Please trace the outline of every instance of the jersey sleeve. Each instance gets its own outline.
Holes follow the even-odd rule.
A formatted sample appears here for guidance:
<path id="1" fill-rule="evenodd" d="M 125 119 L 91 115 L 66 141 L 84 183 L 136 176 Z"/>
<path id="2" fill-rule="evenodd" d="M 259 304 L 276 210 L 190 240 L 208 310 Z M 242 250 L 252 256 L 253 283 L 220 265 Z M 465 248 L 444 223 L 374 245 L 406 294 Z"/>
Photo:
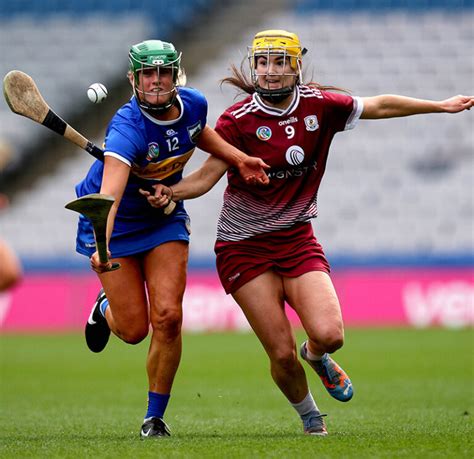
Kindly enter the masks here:
<path id="1" fill-rule="evenodd" d="M 325 113 L 328 117 L 330 124 L 334 126 L 337 132 L 353 129 L 357 124 L 363 110 L 363 102 L 361 98 L 351 96 L 344 94 L 335 93 L 326 91 L 322 91 L 324 102 Z"/>
<path id="2" fill-rule="evenodd" d="M 203 130 L 207 123 L 208 107 L 208 102 L 204 95 L 198 90 L 194 88 L 184 87 L 179 89 L 179 94 L 185 105 L 186 109 L 192 112 L 191 118 L 192 126 L 190 129 L 190 137 L 193 143 L 196 144 L 198 140 L 198 136 Z"/>
<path id="3" fill-rule="evenodd" d="M 225 111 L 219 118 L 216 123 L 215 129 L 218 134 L 225 140 L 229 143 L 237 148 L 242 149 L 241 140 L 242 137 L 237 127 L 235 119 L 229 111 Z"/>
<path id="4" fill-rule="evenodd" d="M 205 126 L 207 122 L 208 108 L 208 104 L 207 100 L 204 95 L 200 92 L 196 90 L 194 90 L 195 96 L 195 106 L 198 107 L 199 113 L 199 117 L 201 120 L 203 124 L 203 126 Z"/>
<path id="5" fill-rule="evenodd" d="M 112 156 L 131 166 L 140 151 L 146 150 L 146 145 L 144 145 L 142 137 L 135 126 L 127 122 L 114 121 L 113 119 L 106 133 L 104 155 L 108 156 Z"/>

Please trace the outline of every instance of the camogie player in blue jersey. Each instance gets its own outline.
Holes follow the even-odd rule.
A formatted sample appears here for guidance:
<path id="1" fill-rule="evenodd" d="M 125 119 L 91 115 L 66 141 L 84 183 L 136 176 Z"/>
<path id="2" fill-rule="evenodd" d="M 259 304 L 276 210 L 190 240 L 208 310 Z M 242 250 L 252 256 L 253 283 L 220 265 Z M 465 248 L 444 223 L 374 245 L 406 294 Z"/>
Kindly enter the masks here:
<path id="1" fill-rule="evenodd" d="M 151 207 L 139 189 L 151 189 L 158 184 L 169 186 L 181 181 L 183 168 L 197 147 L 225 161 L 236 168 L 246 183 L 268 184 L 264 160 L 249 157 L 223 140 L 215 131 L 206 124 L 207 100 L 198 90 L 183 87 L 185 77 L 181 67 L 181 55 L 171 43 L 155 40 L 148 40 L 132 46 L 129 53 L 129 79 L 133 89 L 133 97 L 117 111 L 106 130 L 104 162 L 96 161 L 91 167 L 86 177 L 75 187 L 78 197 L 98 192 L 115 197 L 107 223 L 107 239 L 111 262 L 104 264 L 100 262 L 95 245 L 92 226 L 86 218 L 80 217 L 77 236 L 77 251 L 91 258 L 91 266 L 98 274 L 102 287 L 86 325 L 86 342 L 91 351 L 100 352 L 105 348 L 111 331 L 126 343 L 135 344 L 143 340 L 151 328 L 152 332 L 147 361 L 147 369 L 149 386 L 147 411 L 140 433 L 141 438 L 169 436 L 170 432 L 163 419 L 181 354 L 182 300 L 185 288 L 190 229 L 189 218 L 180 201 L 171 215 L 165 215 L 163 210 Z M 112 261 L 122 264 L 119 270 L 109 271 Z"/>

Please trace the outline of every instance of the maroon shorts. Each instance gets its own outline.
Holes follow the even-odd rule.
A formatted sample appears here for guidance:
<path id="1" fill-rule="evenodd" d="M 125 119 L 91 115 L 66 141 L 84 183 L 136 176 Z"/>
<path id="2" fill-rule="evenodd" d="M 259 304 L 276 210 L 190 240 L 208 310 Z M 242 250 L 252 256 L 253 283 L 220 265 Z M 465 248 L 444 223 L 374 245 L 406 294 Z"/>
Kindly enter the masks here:
<path id="1" fill-rule="evenodd" d="M 217 270 L 222 284 L 227 294 L 234 292 L 243 285 L 271 268 L 284 277 L 296 277 L 311 271 L 319 271 L 330 272 L 330 267 L 322 248 L 315 238 L 311 223 L 299 223 L 290 228 L 258 235 L 244 240 L 235 242 L 221 241 L 216 241 L 215 248 Z"/>

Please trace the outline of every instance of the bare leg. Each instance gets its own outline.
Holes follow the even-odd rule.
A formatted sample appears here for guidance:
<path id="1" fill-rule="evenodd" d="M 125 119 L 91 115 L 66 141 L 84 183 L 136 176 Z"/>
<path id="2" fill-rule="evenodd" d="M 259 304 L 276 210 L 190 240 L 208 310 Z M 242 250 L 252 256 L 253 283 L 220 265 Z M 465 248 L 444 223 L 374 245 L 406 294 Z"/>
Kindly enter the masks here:
<path id="1" fill-rule="evenodd" d="M 121 262 L 121 268 L 116 271 L 100 274 L 99 277 L 109 302 L 109 306 L 106 310 L 106 317 L 109 327 L 114 334 L 124 341 L 131 344 L 135 344 L 141 341 L 147 336 L 149 328 L 148 306 L 140 258 L 136 257 L 126 257 L 112 260 Z"/>
<path id="2" fill-rule="evenodd" d="M 152 329 L 152 334 L 147 361 L 147 368 L 150 391 L 165 394 L 170 394 L 174 378 L 180 362 L 182 345 L 181 335 L 182 315 L 182 301 L 185 289 L 188 254 L 188 244 L 180 241 L 173 241 L 157 247 L 145 256 L 144 269 L 148 289 L 150 304 L 150 318 Z"/>
<path id="3" fill-rule="evenodd" d="M 284 278 L 285 291 L 289 302 L 297 312 L 308 335 L 308 341 L 301 349 L 301 355 L 318 374 L 330 395 L 339 401 L 346 402 L 353 397 L 353 388 L 351 380 L 345 372 L 328 354 L 334 352 L 343 345 L 344 335 L 342 317 L 338 299 L 330 278 L 325 272 L 316 271 L 306 273 L 296 278 Z"/>
<path id="4" fill-rule="evenodd" d="M 283 286 L 281 277 L 272 271 L 267 271 L 238 289 L 233 296 L 242 309 L 254 331 L 262 344 L 270 359 L 271 374 L 275 382 L 291 403 L 300 403 L 308 393 L 308 386 L 304 370 L 297 357 L 295 337 L 284 311 Z"/>
<path id="5" fill-rule="evenodd" d="M 329 275 L 321 271 L 312 271 L 295 278 L 283 278 L 284 286 L 288 301 L 296 311 L 308 336 L 308 348 L 314 354 L 322 355 L 327 352 L 331 353 L 343 346 L 344 337 L 343 322 L 338 298 Z"/>

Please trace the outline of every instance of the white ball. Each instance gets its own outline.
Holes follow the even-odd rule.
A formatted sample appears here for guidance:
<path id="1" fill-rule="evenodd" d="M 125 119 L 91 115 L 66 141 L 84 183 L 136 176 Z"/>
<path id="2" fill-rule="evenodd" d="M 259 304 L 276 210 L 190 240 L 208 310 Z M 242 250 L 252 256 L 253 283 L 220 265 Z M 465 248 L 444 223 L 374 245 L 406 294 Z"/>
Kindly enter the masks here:
<path id="1" fill-rule="evenodd" d="M 108 93 L 107 89 L 103 84 L 99 83 L 95 83 L 90 85 L 87 91 L 87 95 L 90 101 L 96 104 L 100 103 L 107 98 Z"/>

